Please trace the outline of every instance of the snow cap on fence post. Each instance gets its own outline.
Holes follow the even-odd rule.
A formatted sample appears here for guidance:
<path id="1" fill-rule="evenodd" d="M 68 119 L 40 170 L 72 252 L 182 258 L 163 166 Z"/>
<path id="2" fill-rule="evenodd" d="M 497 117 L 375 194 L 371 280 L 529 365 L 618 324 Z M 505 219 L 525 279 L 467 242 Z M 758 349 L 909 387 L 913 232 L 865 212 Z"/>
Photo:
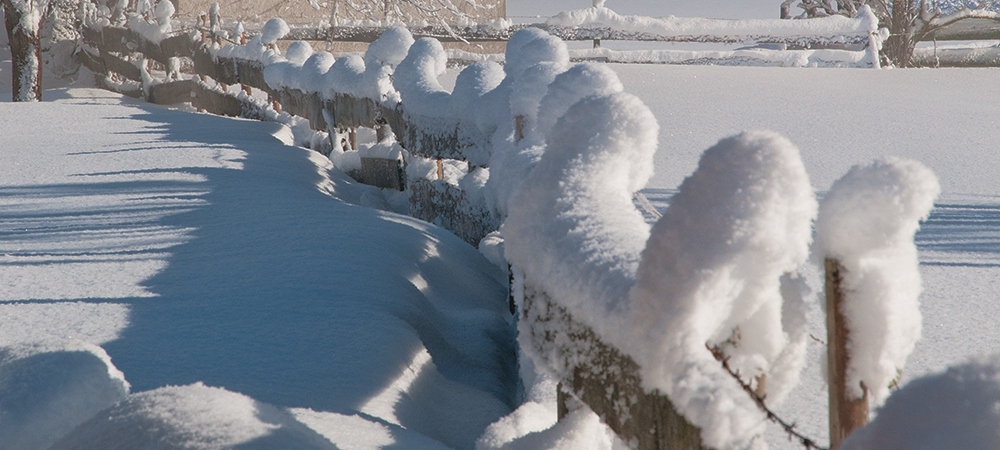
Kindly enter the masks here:
<path id="1" fill-rule="evenodd" d="M 405 58 L 398 65 L 392 78 L 392 84 L 399 93 L 406 107 L 406 113 L 430 117 L 443 117 L 449 114 L 448 103 L 450 99 L 450 93 L 444 90 L 437 79 L 447 70 L 447 56 L 440 42 L 432 38 L 421 38 L 410 46 Z"/>
<path id="2" fill-rule="evenodd" d="M 266 22 L 261 33 L 261 42 L 266 45 L 270 46 L 275 44 L 277 40 L 281 39 L 290 32 L 290 28 L 284 20 L 280 18 L 274 18 Z"/>
<path id="3" fill-rule="evenodd" d="M 822 201 L 816 227 L 816 257 L 835 259 L 843 268 L 841 286 L 845 297 L 841 312 L 845 315 L 850 353 L 846 376 L 848 393 L 855 398 L 863 397 L 862 382 L 870 392 L 876 404 L 880 403 L 888 396 L 890 382 L 898 376 L 921 333 L 921 315 L 919 309 L 921 286 L 917 250 L 913 240 L 920 221 L 927 217 L 940 190 L 936 177 L 927 167 L 915 161 L 889 157 L 861 166 L 855 166 L 843 177 L 835 182 Z"/>
<path id="4" fill-rule="evenodd" d="M 564 115 L 572 105 L 589 96 L 604 96 L 623 91 L 623 86 L 616 73 L 605 65 L 593 63 L 582 63 L 573 66 L 557 76 L 549 86 L 538 106 L 537 123 L 535 127 L 537 135 L 544 140 L 552 129 L 558 119 Z"/>
<path id="5" fill-rule="evenodd" d="M 505 238 L 505 255 L 512 264 L 530 276 L 530 281 L 568 311 L 578 320 L 591 326 L 604 337 L 616 331 L 610 316 L 617 316 L 627 296 L 649 228 L 631 200 L 632 193 L 644 186 L 652 173 L 652 160 L 657 144 L 658 125 L 653 115 L 641 100 L 626 92 L 584 99 L 571 108 L 556 124 L 538 163 L 526 178 L 510 203 L 508 216 L 501 230 Z"/>
<path id="6" fill-rule="evenodd" d="M 802 363 L 804 340 L 804 308 L 786 307 L 788 301 L 800 306 L 801 295 L 783 295 L 782 280 L 808 259 L 812 221 L 816 214 L 816 201 L 797 148 L 785 138 L 773 132 L 753 131 L 724 139 L 703 154 L 696 171 L 683 182 L 663 217 L 654 225 L 639 266 L 635 285 L 630 292 L 629 328 L 632 353 L 642 370 L 645 387 L 665 392 L 679 412 L 702 431 L 703 442 L 711 448 L 745 448 L 764 428 L 764 414 L 713 353 L 724 359 L 748 386 L 762 375 L 768 376 L 765 393 L 770 404 L 778 401 L 795 384 Z"/>

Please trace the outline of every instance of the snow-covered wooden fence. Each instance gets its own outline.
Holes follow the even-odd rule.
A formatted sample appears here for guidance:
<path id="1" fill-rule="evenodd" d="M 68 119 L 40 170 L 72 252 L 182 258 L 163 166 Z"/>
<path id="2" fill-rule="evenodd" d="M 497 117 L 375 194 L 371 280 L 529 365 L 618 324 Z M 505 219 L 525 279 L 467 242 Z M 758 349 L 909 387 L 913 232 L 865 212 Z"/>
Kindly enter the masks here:
<path id="1" fill-rule="evenodd" d="M 688 449 L 745 447 L 758 438 L 765 419 L 774 417 L 767 406 L 788 392 L 804 357 L 805 317 L 792 272 L 807 259 L 816 202 L 796 148 L 784 139 L 767 132 L 748 133 L 722 141 L 704 154 L 704 164 L 681 187 L 663 218 L 650 230 L 630 199 L 649 177 L 658 126 L 645 104 L 625 92 L 613 70 L 598 64 L 571 64 L 564 41 L 538 28 L 523 29 L 509 37 L 505 66 L 481 62 L 463 69 L 450 93 L 436 81 L 446 68 L 447 55 L 437 39 L 414 39 L 406 28 L 386 29 L 364 55 L 339 58 L 295 42 L 282 56 L 272 44 L 288 29 L 278 20 L 244 45 L 221 45 L 219 29 L 156 40 L 136 30 L 97 24 L 85 30 L 85 62 L 111 88 L 161 103 L 186 102 L 218 114 L 266 119 L 279 110 L 305 118 L 313 129 L 338 137 L 343 129 L 376 128 L 379 141 L 366 149 L 354 176 L 368 183 L 409 192 L 410 214 L 444 226 L 475 246 L 498 227 L 502 231 L 522 349 L 561 383 L 559 413 L 564 417 L 582 401 L 624 440 L 639 449 Z M 874 278 L 876 288 L 893 287 L 899 292 L 873 294 L 900 314 L 879 334 L 856 324 L 843 327 L 854 348 L 886 347 L 886 332 L 904 335 L 888 360 L 878 355 L 830 366 L 852 374 L 838 388 L 847 400 L 885 398 L 886 367 L 901 367 L 913 327 L 915 255 L 909 248 L 918 220 L 929 211 L 937 186 L 925 169 L 906 162 L 890 161 L 858 171 L 825 199 L 817 229 L 824 257 L 837 260 L 831 280 L 843 280 L 847 287 L 831 286 L 848 304 Z M 873 209 L 853 204 L 851 198 L 875 199 L 871 191 L 902 196 L 885 199 L 885 204 L 903 208 L 896 222 L 851 213 L 846 223 L 836 222 L 844 211 L 868 210 L 876 215 L 893 210 L 888 206 Z M 851 247 L 874 223 L 885 228 L 886 241 Z M 897 272 L 871 272 L 873 257 Z M 864 306 L 839 307 L 849 315 L 868 314 Z M 808 446 L 815 445 L 784 422 L 787 431 Z M 187 63 L 197 76 L 185 79 L 179 72 Z M 151 70 L 147 60 L 156 61 L 164 70 Z M 875 369 L 856 361 L 878 361 Z"/>

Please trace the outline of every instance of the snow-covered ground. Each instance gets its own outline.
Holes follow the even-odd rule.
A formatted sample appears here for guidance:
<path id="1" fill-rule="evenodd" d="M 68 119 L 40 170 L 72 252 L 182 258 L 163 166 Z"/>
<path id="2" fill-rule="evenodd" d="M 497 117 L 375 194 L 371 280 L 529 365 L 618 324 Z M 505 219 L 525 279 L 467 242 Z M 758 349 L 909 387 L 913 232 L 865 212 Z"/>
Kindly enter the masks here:
<path id="1" fill-rule="evenodd" d="M 363 448 L 470 448 L 488 424 L 508 413 L 519 400 L 504 275 L 471 248 L 440 228 L 371 207 L 387 204 L 378 190 L 354 184 L 318 154 L 286 145 L 289 131 L 278 125 L 181 112 L 128 101 L 102 91 L 77 88 L 47 91 L 45 104 L 0 104 L 0 346 L 0 369 L 11 375 L 0 381 L 0 430 L 32 430 L 16 448 L 36 448 L 52 442 L 83 421 L 91 420 L 60 442 L 61 448 L 83 448 L 159 437 L 173 443 L 196 438 L 225 445 Z M 889 154 L 920 160 L 937 174 L 943 194 L 917 237 L 925 292 L 921 301 L 924 333 L 907 365 L 903 382 L 997 350 L 1000 310 L 993 298 L 1000 285 L 1000 183 L 996 176 L 1000 98 L 995 69 L 911 70 L 798 69 L 640 65 L 613 65 L 628 92 L 641 97 L 661 124 L 654 176 L 644 193 L 662 210 L 703 151 L 722 138 L 746 129 L 771 129 L 797 144 L 814 189 L 821 195 L 852 166 Z M 806 434 L 826 442 L 826 389 L 820 373 L 820 344 L 812 341 L 803 380 L 780 412 Z M 61 420 L 38 420 L 55 410 L 51 398 L 75 400 Z M 825 340 L 818 298 L 810 315 L 810 333 Z M 772 427 L 767 437 L 772 448 L 798 448 Z M 9 63 L 0 62 L 0 96 L 9 80 Z M 78 385 L 50 375 L 54 366 L 74 375 Z M 821 290 L 817 269 L 806 270 L 813 291 Z M 137 423 L 164 436 L 136 435 Z M 551 421 L 547 410 L 535 413 L 533 423 Z M 106 414 L 90 419 L 92 413 L 125 399 Z"/>
<path id="2" fill-rule="evenodd" d="M 1000 90 L 993 81 L 1000 71 L 993 69 L 924 69 L 904 70 L 820 69 L 786 69 L 737 67 L 614 65 L 628 92 L 637 93 L 652 109 L 661 126 L 660 145 L 655 158 L 656 173 L 644 193 L 661 210 L 682 180 L 696 167 L 699 154 L 721 138 L 746 129 L 771 129 L 788 137 L 799 147 L 813 186 L 821 195 L 852 166 L 886 155 L 904 156 L 924 163 L 936 173 L 943 191 L 927 222 L 917 234 L 924 290 L 921 300 L 923 335 L 906 365 L 902 383 L 982 355 L 1000 352 L 1000 308 L 995 299 L 1000 285 L 1000 182 L 995 168 L 1000 166 L 1000 133 L 996 118 L 1000 112 Z M 820 362 L 822 344 L 810 340 L 810 357 L 801 382 L 780 412 L 806 434 L 826 442 L 826 389 Z M 825 341 L 825 327 L 818 295 L 811 311 L 811 335 Z M 771 427 L 769 439 L 772 448 L 800 448 Z M 812 290 L 822 292 L 818 268 L 809 275 Z"/>

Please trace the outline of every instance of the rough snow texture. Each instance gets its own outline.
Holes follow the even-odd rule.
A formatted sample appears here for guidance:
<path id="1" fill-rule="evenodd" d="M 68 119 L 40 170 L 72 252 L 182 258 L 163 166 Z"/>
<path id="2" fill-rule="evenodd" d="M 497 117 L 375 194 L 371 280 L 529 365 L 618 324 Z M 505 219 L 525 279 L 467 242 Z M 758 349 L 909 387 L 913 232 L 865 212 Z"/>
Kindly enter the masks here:
<path id="1" fill-rule="evenodd" d="M 991 449 L 1000 448 L 1000 367 L 1000 358 L 992 356 L 949 368 L 944 372 L 915 379 L 890 396 L 873 421 L 867 426 L 855 432 L 839 447 L 844 450 L 976 449 Z"/>
<path id="2" fill-rule="evenodd" d="M 784 307 L 781 278 L 806 261 L 817 204 L 796 146 L 773 132 L 755 131 L 724 139 L 703 154 L 697 170 L 682 183 L 663 217 L 656 223 L 643 253 L 631 299 L 629 319 L 634 341 L 627 348 L 641 367 L 645 385 L 665 391 L 679 412 L 701 429 L 705 444 L 714 448 L 741 448 L 763 429 L 763 415 L 706 347 L 721 353 L 749 385 L 758 376 L 767 376 L 767 398 L 777 403 L 792 386 L 772 380 L 794 381 L 801 364 L 805 320 L 802 311 Z M 796 312 L 796 318 L 785 318 L 782 313 Z M 802 301 L 791 295 L 798 306 Z"/>
<path id="3" fill-rule="evenodd" d="M 0 442 L 6 450 L 29 450 L 47 448 L 59 438 L 101 410 L 110 406 L 126 396 L 130 387 L 122 373 L 113 366 L 107 353 L 96 345 L 70 340 L 45 340 L 11 345 L 0 349 Z"/>
<path id="4" fill-rule="evenodd" d="M 845 297 L 842 310 L 848 327 L 848 348 L 850 355 L 846 381 L 849 394 L 859 399 L 862 395 L 861 383 L 866 386 L 876 404 L 882 402 L 888 394 L 890 382 L 898 376 L 921 333 L 921 317 L 919 306 L 921 287 L 917 250 L 913 239 L 921 221 L 927 217 L 940 190 L 937 179 L 930 170 L 918 162 L 890 157 L 852 168 L 846 175 L 834 183 L 822 202 L 816 228 L 816 252 L 818 257 L 837 259 L 844 269 L 841 289 Z"/>

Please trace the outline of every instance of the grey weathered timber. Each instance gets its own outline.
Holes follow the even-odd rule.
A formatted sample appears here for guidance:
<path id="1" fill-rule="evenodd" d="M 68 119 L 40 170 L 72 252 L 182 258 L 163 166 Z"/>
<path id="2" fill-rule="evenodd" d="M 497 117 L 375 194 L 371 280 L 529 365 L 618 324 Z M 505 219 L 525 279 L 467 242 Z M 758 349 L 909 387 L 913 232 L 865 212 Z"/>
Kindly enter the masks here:
<path id="1" fill-rule="evenodd" d="M 498 229 L 501 221 L 492 215 L 486 208 L 472 203 L 464 191 L 442 180 L 418 180 L 410 184 L 409 214 L 413 217 L 442 226 L 470 244 L 477 247 L 482 239 L 489 233 Z"/>
<path id="2" fill-rule="evenodd" d="M 217 115 L 223 115 L 233 117 L 240 117 L 256 119 L 262 119 L 264 115 L 259 112 L 255 115 L 254 112 L 258 109 L 255 105 L 245 102 L 234 96 L 225 94 L 209 88 L 200 83 L 196 83 L 194 91 L 195 95 L 192 100 L 192 105 L 198 108 Z"/>
<path id="3" fill-rule="evenodd" d="M 182 103 L 191 103 L 193 100 L 193 95 L 195 90 L 196 82 L 192 80 L 181 80 L 168 83 L 159 84 L 151 86 L 147 95 L 146 101 L 157 104 L 166 105 Z"/>
<path id="4" fill-rule="evenodd" d="M 359 98 L 344 94 L 337 93 L 332 99 L 328 99 L 324 101 L 324 106 L 331 114 L 335 126 L 339 127 L 350 128 L 365 127 L 372 128 L 376 127 L 380 116 L 379 109 L 373 100 L 366 98 Z"/>
<path id="5" fill-rule="evenodd" d="M 827 258 L 825 262 L 825 285 L 827 328 L 827 358 L 829 403 L 830 449 L 836 450 L 853 431 L 866 425 L 869 418 L 868 392 L 864 385 L 860 386 L 863 392 L 862 398 L 856 399 L 851 397 L 846 386 L 846 375 L 849 359 L 847 344 L 848 338 L 848 331 L 842 309 L 844 298 L 842 284 L 844 268 L 835 260 Z"/>
<path id="6" fill-rule="evenodd" d="M 142 82 L 142 74 L 140 69 L 132 62 L 127 61 L 116 55 L 102 49 L 100 58 L 106 70 L 102 72 L 108 74 L 115 73 L 121 76 L 134 81 Z"/>
<path id="7" fill-rule="evenodd" d="M 397 159 L 391 159 L 369 158 L 361 157 L 361 163 L 362 165 L 359 182 L 377 187 L 397 190 L 403 192 L 406 188 L 406 175 L 404 166 L 402 161 Z"/>
<path id="8" fill-rule="evenodd" d="M 291 114 L 307 119 L 310 123 L 311 129 L 323 131 L 327 129 L 327 124 L 323 112 L 324 104 L 321 96 L 317 93 L 305 92 L 298 89 L 293 89 L 285 88 L 278 91 L 278 99 L 285 111 Z"/>
<path id="9" fill-rule="evenodd" d="M 975 48 L 961 49 L 955 48 L 931 50 L 921 48 L 915 51 L 911 60 L 911 65 L 915 67 L 952 67 L 963 68 L 986 67 L 1000 67 L 1000 47 L 987 47 L 985 48 Z"/>
<path id="10" fill-rule="evenodd" d="M 559 361 L 547 361 L 552 367 L 565 367 L 572 376 L 562 381 L 562 388 L 587 405 L 620 437 L 638 450 L 677 450 L 704 449 L 700 436 L 700 431 L 675 410 L 667 397 L 659 392 L 648 392 L 643 388 L 638 366 L 631 358 L 614 347 L 602 341 L 590 327 L 573 318 L 567 310 L 557 304 L 544 292 L 533 287 L 528 273 L 525 282 L 522 317 L 529 325 L 531 343 L 537 347 L 535 353 L 544 357 L 554 355 Z M 569 408 L 560 404 L 560 409 L 564 414 Z"/>

